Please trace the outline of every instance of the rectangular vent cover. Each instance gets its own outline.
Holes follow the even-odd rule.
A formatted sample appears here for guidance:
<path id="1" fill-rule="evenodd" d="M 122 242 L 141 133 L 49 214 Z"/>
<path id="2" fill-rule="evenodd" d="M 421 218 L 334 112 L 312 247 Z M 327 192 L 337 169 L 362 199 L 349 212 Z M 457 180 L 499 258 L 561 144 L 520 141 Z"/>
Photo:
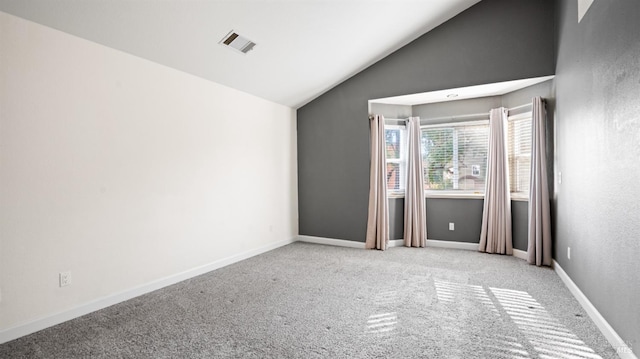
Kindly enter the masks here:
<path id="1" fill-rule="evenodd" d="M 257 44 L 248 39 L 238 34 L 232 30 L 218 43 L 245 54 L 252 50 Z"/>

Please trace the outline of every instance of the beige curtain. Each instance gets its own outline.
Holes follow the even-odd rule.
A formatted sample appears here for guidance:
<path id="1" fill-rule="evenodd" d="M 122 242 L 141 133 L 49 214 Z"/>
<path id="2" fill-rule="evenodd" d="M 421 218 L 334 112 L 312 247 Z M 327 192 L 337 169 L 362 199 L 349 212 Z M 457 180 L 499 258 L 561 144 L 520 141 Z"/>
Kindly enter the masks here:
<path id="1" fill-rule="evenodd" d="M 550 207 L 547 178 L 546 157 L 546 112 L 543 100 L 539 97 L 533 98 L 532 109 L 532 146 L 530 178 L 529 201 L 528 214 L 529 212 L 528 229 L 528 262 L 539 266 L 543 265 L 550 266 L 552 261 L 551 246 Z"/>
<path id="2" fill-rule="evenodd" d="M 512 245 L 511 212 L 507 151 L 506 147 L 507 121 L 507 108 L 499 108 L 490 110 L 490 126 L 487 169 L 482 225 L 479 251 L 483 252 L 513 255 Z"/>
<path id="3" fill-rule="evenodd" d="M 367 229 L 365 247 L 369 249 L 374 249 L 386 250 L 389 239 L 389 221 L 387 191 L 386 168 L 386 155 L 385 140 L 384 117 L 380 115 L 370 116 L 371 148 L 370 177 L 370 185 Z"/>
<path id="4" fill-rule="evenodd" d="M 420 126 L 420 122 L 418 117 L 412 117 L 408 120 L 407 127 L 407 140 L 408 149 L 407 168 L 407 179 L 405 193 L 404 222 L 404 245 L 408 247 L 425 247 L 427 238 L 426 223 L 426 210 L 424 192 L 424 176 L 421 151 Z"/>

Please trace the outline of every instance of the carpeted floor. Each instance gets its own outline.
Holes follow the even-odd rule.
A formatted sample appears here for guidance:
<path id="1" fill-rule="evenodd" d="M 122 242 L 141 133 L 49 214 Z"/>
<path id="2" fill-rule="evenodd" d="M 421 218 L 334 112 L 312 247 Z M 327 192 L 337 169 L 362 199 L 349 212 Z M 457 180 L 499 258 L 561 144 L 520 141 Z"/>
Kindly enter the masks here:
<path id="1" fill-rule="evenodd" d="M 528 265 L 525 261 L 515 258 L 467 251 L 435 248 L 412 249 L 401 247 L 380 251 L 323 246 L 298 242 L 16 340 L 0 345 L 0 358 L 544 358 L 616 358 L 616 353 L 552 270 Z"/>

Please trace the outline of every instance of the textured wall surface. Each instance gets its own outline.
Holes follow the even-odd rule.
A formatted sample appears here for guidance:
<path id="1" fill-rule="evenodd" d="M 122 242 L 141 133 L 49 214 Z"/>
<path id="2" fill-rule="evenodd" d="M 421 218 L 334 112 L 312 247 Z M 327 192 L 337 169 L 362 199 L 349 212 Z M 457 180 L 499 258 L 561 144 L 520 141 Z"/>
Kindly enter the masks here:
<path id="1" fill-rule="evenodd" d="M 525 251 L 527 251 L 528 243 L 528 201 L 523 201 L 511 200 L 512 226 L 512 234 L 513 248 Z"/>
<path id="2" fill-rule="evenodd" d="M 368 100 L 377 98 L 518 79 L 550 75 L 554 73 L 554 1 L 498 0 L 484 0 L 311 102 L 298 110 L 298 148 L 299 222 L 300 234 L 358 241 L 365 241 L 369 181 L 369 145 Z"/>
<path id="3" fill-rule="evenodd" d="M 640 192 L 638 185 L 640 181 L 640 25 L 640 2 L 632 0 L 595 1 L 582 20 L 578 23 L 576 1 L 560 1 L 558 16 L 558 53 L 556 79 L 556 172 L 562 174 L 562 183 L 556 183 L 555 202 L 557 221 L 555 237 L 555 258 L 626 343 L 631 346 L 636 354 L 640 354 L 640 274 Z M 571 259 L 567 259 L 567 247 L 571 247 Z"/>
<path id="4" fill-rule="evenodd" d="M 482 221 L 483 199 L 451 199 L 427 198 L 426 202 L 427 214 L 427 230 L 429 239 L 451 241 L 474 243 L 479 243 Z M 454 231 L 449 231 L 449 223 L 454 223 Z"/>
<path id="5" fill-rule="evenodd" d="M 418 105 L 413 106 L 413 110 L 414 116 L 420 116 L 422 125 L 428 125 L 434 123 L 455 122 L 462 121 L 459 119 L 447 120 L 440 118 L 445 117 L 463 116 L 473 114 L 486 114 L 485 119 L 489 118 L 488 114 L 490 109 L 502 106 L 502 96 L 485 97 L 452 101 L 443 102 Z M 472 118 L 472 120 L 480 120 L 483 118 Z M 440 119 L 434 122 L 430 119 Z"/>
<path id="6" fill-rule="evenodd" d="M 389 206 L 389 235 L 391 240 L 398 239 L 403 239 L 404 233 L 404 198 L 388 198 Z"/>
<path id="7" fill-rule="evenodd" d="M 390 119 L 406 119 L 412 116 L 412 106 L 408 105 L 397 105 L 374 103 L 370 103 L 370 114 L 377 114 L 385 116 L 385 120 Z"/>

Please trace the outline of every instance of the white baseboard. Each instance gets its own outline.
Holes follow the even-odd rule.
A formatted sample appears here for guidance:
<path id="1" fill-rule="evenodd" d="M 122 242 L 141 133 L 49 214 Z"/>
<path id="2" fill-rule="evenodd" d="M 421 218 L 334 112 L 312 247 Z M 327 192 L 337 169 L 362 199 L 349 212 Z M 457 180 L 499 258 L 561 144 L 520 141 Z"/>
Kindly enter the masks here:
<path id="1" fill-rule="evenodd" d="M 366 243 L 347 240 L 311 236 L 303 235 L 298 236 L 298 241 L 319 244 L 364 249 Z M 478 247 L 478 243 L 457 242 L 451 241 L 435 240 L 427 239 L 427 247 L 434 247 L 456 249 L 472 250 L 477 251 Z M 404 246 L 404 240 L 402 239 L 389 240 L 388 248 Z"/>
<path id="2" fill-rule="evenodd" d="M 54 314 L 20 325 L 0 331 L 0 344 L 13 340 L 18 338 L 81 316 L 139 296 L 162 288 L 206 273 L 249 258 L 269 251 L 282 246 L 295 242 L 295 238 L 281 241 L 263 246 L 221 259 L 192 269 L 150 282 L 134 288 L 117 293 L 83 304 L 71 309 Z"/>
<path id="3" fill-rule="evenodd" d="M 616 332 L 582 292 L 557 262 L 554 259 L 552 263 L 555 271 L 565 285 L 577 300 L 616 351 L 621 358 L 626 359 L 638 359 L 620 336 Z"/>
<path id="4" fill-rule="evenodd" d="M 399 247 L 404 246 L 404 239 L 398 239 L 394 240 L 390 240 L 388 246 L 389 248 L 394 247 Z"/>
<path id="5" fill-rule="evenodd" d="M 347 240 L 319 237 L 303 235 L 299 235 L 296 240 L 303 242 L 319 244 L 336 246 L 353 248 L 357 248 L 364 249 L 366 244 L 363 242 L 359 242 Z"/>
<path id="6" fill-rule="evenodd" d="M 427 239 L 427 247 L 437 247 L 442 248 L 457 249 L 478 251 L 478 243 L 461 242 L 451 241 L 435 240 Z M 527 260 L 527 251 L 517 249 L 513 249 L 513 256 L 520 259 Z"/>
<path id="7" fill-rule="evenodd" d="M 528 260 L 528 252 L 526 251 L 521 250 L 517 249 L 513 249 L 513 256 L 517 258 L 525 260 L 525 261 Z"/>
<path id="8" fill-rule="evenodd" d="M 427 247 L 433 247 L 453 249 L 471 250 L 476 251 L 478 250 L 478 243 L 461 242 L 430 239 L 427 239 L 427 244 L 426 242 Z"/>
<path id="9" fill-rule="evenodd" d="M 352 248 L 365 249 L 365 242 L 360 242 L 347 240 L 337 239 L 322 237 L 309 236 L 305 235 L 298 236 L 298 241 L 302 242 L 318 244 L 335 246 Z M 389 240 L 388 247 L 399 247 L 404 245 L 404 239 L 397 239 L 395 240 Z"/>
<path id="10" fill-rule="evenodd" d="M 353 248 L 365 249 L 365 243 L 361 242 L 330 238 L 301 235 L 298 237 L 298 241 L 319 244 Z M 427 247 L 432 247 L 454 249 L 470 250 L 477 251 L 478 249 L 478 243 L 463 242 L 427 239 Z M 404 240 L 402 239 L 389 240 L 388 248 L 404 246 Z M 514 257 L 526 260 L 527 258 L 527 252 L 525 251 L 514 249 Z"/>
<path id="11" fill-rule="evenodd" d="M 312 236 L 300 235 L 298 237 L 298 241 L 317 244 L 337 246 L 344 247 L 352 248 L 365 249 L 365 243 L 361 242 L 346 240 Z M 395 240 L 389 240 L 388 248 L 395 247 L 399 247 L 404 245 L 404 239 L 397 239 Z"/>

